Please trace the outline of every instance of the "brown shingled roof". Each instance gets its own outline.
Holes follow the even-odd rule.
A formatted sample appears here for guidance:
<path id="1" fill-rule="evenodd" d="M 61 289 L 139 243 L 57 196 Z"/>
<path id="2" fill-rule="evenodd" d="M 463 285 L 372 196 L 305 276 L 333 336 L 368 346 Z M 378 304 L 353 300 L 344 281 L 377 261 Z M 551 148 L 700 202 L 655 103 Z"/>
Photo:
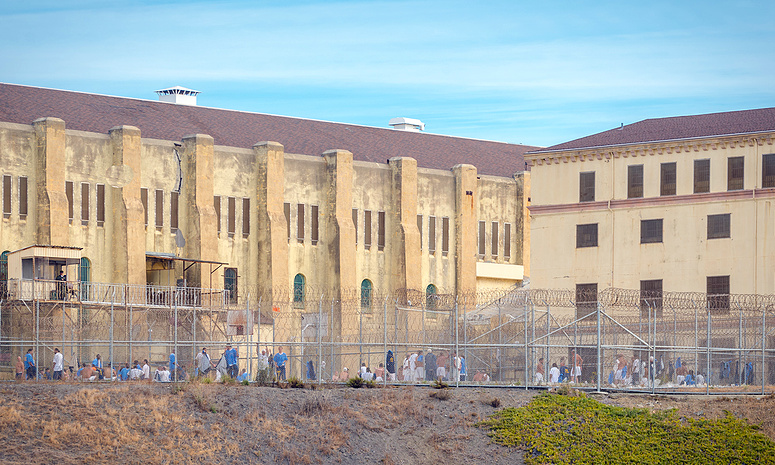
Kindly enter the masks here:
<path id="1" fill-rule="evenodd" d="M 775 130 L 775 107 L 759 109 L 652 119 L 648 119 L 628 125 L 546 148 L 528 152 L 537 154 L 548 152 L 651 142 L 689 139 L 738 134 L 750 134 Z"/>
<path id="2" fill-rule="evenodd" d="M 457 164 L 466 163 L 476 166 L 480 174 L 510 177 L 515 173 L 526 170 L 522 154 L 536 147 L 431 134 L 400 131 L 393 129 L 371 127 L 203 107 L 179 105 L 149 100 L 125 98 L 0 83 L 0 121 L 27 124 L 41 117 L 56 117 L 64 120 L 68 129 L 105 133 L 112 127 L 120 125 L 138 126 L 143 137 L 176 141 L 189 134 L 199 133 L 211 135 L 219 145 L 249 148 L 259 141 L 275 141 L 284 145 L 286 152 L 317 156 L 330 149 L 342 149 L 352 151 L 356 160 L 384 163 L 391 157 L 404 156 L 415 158 L 421 167 L 448 170 Z"/>

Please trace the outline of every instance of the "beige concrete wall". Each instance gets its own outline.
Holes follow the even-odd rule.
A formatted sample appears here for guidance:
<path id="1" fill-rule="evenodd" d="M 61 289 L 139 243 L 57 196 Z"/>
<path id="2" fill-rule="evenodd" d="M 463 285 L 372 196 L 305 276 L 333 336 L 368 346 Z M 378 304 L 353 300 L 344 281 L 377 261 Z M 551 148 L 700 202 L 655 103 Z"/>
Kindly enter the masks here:
<path id="1" fill-rule="evenodd" d="M 37 183 L 36 166 L 31 160 L 36 150 L 36 138 L 31 126 L 6 123 L 0 123 L 0 150 L 2 150 L 2 174 L 12 176 L 11 216 L 0 219 L 0 243 L 3 251 L 13 251 L 34 243 L 37 232 L 37 209 L 35 208 L 36 198 L 34 187 Z M 19 215 L 19 193 L 18 184 L 20 175 L 28 178 L 28 216 L 22 220 Z"/>
<path id="2" fill-rule="evenodd" d="M 580 283 L 598 283 L 598 288 L 615 287 L 639 289 L 641 280 L 663 279 L 663 291 L 684 291 L 705 292 L 707 276 L 730 276 L 730 292 L 738 294 L 758 293 L 767 294 L 775 293 L 775 247 L 773 234 L 775 189 L 761 189 L 762 154 L 775 152 L 771 136 L 754 140 L 737 137 L 684 142 L 680 145 L 659 144 L 618 148 L 616 152 L 562 153 L 533 165 L 531 175 L 534 179 L 532 191 L 531 232 L 532 286 L 536 288 L 571 288 Z M 710 194 L 693 194 L 693 162 L 697 159 L 711 159 Z M 723 213 L 731 214 L 731 238 L 707 239 L 707 215 Z M 744 188 L 739 191 L 727 191 L 727 159 L 740 156 L 745 158 Z M 644 165 L 644 198 L 627 200 L 627 171 L 629 165 Z M 663 243 L 640 244 L 640 220 L 663 218 Z M 675 162 L 677 173 L 677 196 L 660 196 L 660 164 Z M 576 224 L 598 223 L 598 247 L 576 248 Z M 596 172 L 595 202 L 579 204 L 579 172 Z M 555 186 L 569 186 L 566 190 Z"/>

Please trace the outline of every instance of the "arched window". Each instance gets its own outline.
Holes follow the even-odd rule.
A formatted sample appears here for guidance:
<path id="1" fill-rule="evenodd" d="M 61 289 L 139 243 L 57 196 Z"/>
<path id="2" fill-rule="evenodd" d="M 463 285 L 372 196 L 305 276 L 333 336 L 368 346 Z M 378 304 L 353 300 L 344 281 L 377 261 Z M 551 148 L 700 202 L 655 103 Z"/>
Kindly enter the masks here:
<path id="1" fill-rule="evenodd" d="M 437 289 L 435 285 L 429 284 L 426 288 L 426 307 L 429 309 L 435 309 L 437 304 Z"/>
<path id="2" fill-rule="evenodd" d="M 364 279 L 361 284 L 361 312 L 371 312 L 372 298 L 372 284 L 370 280 Z"/>
<path id="3" fill-rule="evenodd" d="M 299 308 L 303 308 L 304 306 L 306 289 L 305 288 L 305 277 L 301 274 L 297 274 L 294 279 L 293 290 L 293 301 L 294 307 Z"/>
<path id="4" fill-rule="evenodd" d="M 3 251 L 0 255 L 0 298 L 6 298 L 7 296 L 8 265 L 8 259 L 9 251 Z"/>
<path id="5" fill-rule="evenodd" d="M 90 271 L 91 265 L 89 259 L 85 257 L 81 257 L 80 268 L 81 296 L 81 300 L 89 300 L 89 293 Z"/>

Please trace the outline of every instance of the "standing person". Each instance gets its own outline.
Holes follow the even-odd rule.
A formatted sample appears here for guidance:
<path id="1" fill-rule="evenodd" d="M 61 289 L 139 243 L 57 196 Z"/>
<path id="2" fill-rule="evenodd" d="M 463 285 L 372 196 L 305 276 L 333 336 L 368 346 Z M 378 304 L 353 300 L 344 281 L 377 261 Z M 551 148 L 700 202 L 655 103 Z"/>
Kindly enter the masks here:
<path id="1" fill-rule="evenodd" d="M 535 377 L 535 383 L 540 385 L 544 380 L 545 371 L 544 366 L 544 358 L 539 358 L 539 360 L 536 368 Z"/>
<path id="2" fill-rule="evenodd" d="M 53 380 L 61 380 L 63 372 L 63 356 L 57 347 L 54 349 L 53 366 L 52 370 L 53 372 Z"/>
<path id="3" fill-rule="evenodd" d="M 416 376 L 417 372 L 417 358 L 420 351 L 417 353 L 411 353 L 408 357 L 409 367 L 409 371 L 408 380 L 413 382 L 417 380 Z M 405 373 L 405 379 L 407 376 L 405 371 Z"/>
<path id="4" fill-rule="evenodd" d="M 425 379 L 425 367 L 424 356 L 422 350 L 419 350 L 417 354 L 416 363 L 415 361 L 416 369 L 415 378 L 417 381 L 421 381 Z"/>
<path id="5" fill-rule="evenodd" d="M 465 358 L 462 354 L 460 357 L 460 366 L 461 364 L 460 373 L 460 381 L 466 381 L 466 377 L 467 371 Z"/>
<path id="6" fill-rule="evenodd" d="M 560 371 L 559 378 L 558 382 L 566 382 L 570 380 L 570 370 L 568 366 L 566 366 L 565 360 L 567 360 L 563 357 L 560 361 L 560 365 L 559 370 Z"/>
<path id="7" fill-rule="evenodd" d="M 211 363 L 210 358 L 206 351 L 206 347 L 203 347 L 201 353 L 197 354 L 196 359 L 198 371 L 199 376 L 206 376 L 209 372 L 211 368 Z"/>
<path id="8" fill-rule="evenodd" d="M 32 379 L 32 380 L 36 379 L 37 371 L 33 355 L 33 349 L 29 348 L 26 354 L 24 363 L 27 379 Z"/>
<path id="9" fill-rule="evenodd" d="M 57 300 L 65 300 L 66 296 L 66 282 L 67 278 L 63 270 L 60 270 L 59 275 L 55 278 L 56 282 L 57 280 L 56 287 Z"/>
<path id="10" fill-rule="evenodd" d="M 376 369 L 374 373 L 376 381 L 383 381 L 384 379 L 385 373 L 385 369 L 383 363 L 379 363 L 379 365 L 377 369 Z"/>
<path id="11" fill-rule="evenodd" d="M 23 361 L 22 360 L 21 356 L 17 356 L 17 361 L 15 367 L 15 376 L 17 381 L 21 381 L 24 379 L 25 369 L 25 365 Z"/>
<path id="12" fill-rule="evenodd" d="M 227 367 L 227 371 L 230 377 L 235 379 L 238 375 L 238 371 L 237 352 L 231 345 L 227 345 L 223 355 L 226 361 Z"/>
<path id="13" fill-rule="evenodd" d="M 556 363 L 553 363 L 551 368 L 549 372 L 549 382 L 553 384 L 559 382 L 560 374 L 560 370 L 557 365 Z"/>
<path id="14" fill-rule="evenodd" d="M 392 350 L 388 350 L 386 357 L 386 361 L 385 365 L 390 381 L 395 381 L 396 379 L 395 358 Z"/>
<path id="15" fill-rule="evenodd" d="M 127 381 L 129 378 L 130 369 L 129 367 L 129 363 L 126 363 L 124 367 L 123 366 L 119 372 L 119 377 L 121 381 Z"/>
<path id="16" fill-rule="evenodd" d="M 635 354 L 632 359 L 631 367 L 632 385 L 636 385 L 640 384 L 640 361 Z"/>
<path id="17" fill-rule="evenodd" d="M 428 381 L 432 381 L 436 379 L 437 364 L 437 360 L 436 356 L 432 351 L 432 349 L 428 349 L 428 352 L 425 356 L 425 379 Z"/>
<path id="18" fill-rule="evenodd" d="M 177 374 L 177 369 L 176 356 L 174 352 L 174 351 L 170 353 L 169 360 L 169 370 L 171 374 L 171 379 L 174 381 L 178 379 Z"/>
<path id="19" fill-rule="evenodd" d="M 460 374 L 461 364 L 460 359 L 454 351 L 451 360 L 452 365 L 451 366 L 451 376 L 450 381 L 455 382 L 460 382 Z"/>
<path id="20" fill-rule="evenodd" d="M 98 379 L 103 379 L 104 375 L 102 364 L 102 362 L 100 354 L 96 354 L 96 358 L 92 361 L 92 366 L 96 372 L 98 376 Z"/>
<path id="21" fill-rule="evenodd" d="M 288 359 L 287 355 L 284 352 L 282 346 L 279 346 L 278 351 L 274 356 L 274 360 L 277 372 L 277 376 L 278 380 L 286 381 L 286 363 Z"/>
<path id="22" fill-rule="evenodd" d="M 573 382 L 576 383 L 580 380 L 582 373 L 583 358 L 579 355 L 576 349 L 573 349 L 574 361 L 574 366 L 572 376 Z"/>
<path id="23" fill-rule="evenodd" d="M 144 359 L 143 362 L 142 370 L 143 374 L 143 379 L 146 380 L 150 381 L 151 379 L 150 371 L 150 367 L 147 359 Z"/>
<path id="24" fill-rule="evenodd" d="M 442 380 L 446 380 L 446 367 L 449 358 L 447 352 L 441 352 L 437 359 L 437 369 L 436 376 Z"/>

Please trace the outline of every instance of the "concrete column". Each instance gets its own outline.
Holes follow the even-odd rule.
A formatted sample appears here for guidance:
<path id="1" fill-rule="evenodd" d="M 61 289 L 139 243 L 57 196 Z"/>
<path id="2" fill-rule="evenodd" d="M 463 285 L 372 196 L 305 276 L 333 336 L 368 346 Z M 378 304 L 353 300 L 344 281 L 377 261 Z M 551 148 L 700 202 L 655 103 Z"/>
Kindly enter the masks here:
<path id="1" fill-rule="evenodd" d="M 184 255 L 188 257 L 214 261 L 218 260 L 216 217 L 213 201 L 214 141 L 210 135 L 197 134 L 183 137 L 180 150 L 183 179 L 179 200 L 179 226 L 186 241 Z M 202 264 L 190 268 L 186 276 L 188 285 L 209 288 L 222 288 L 222 270 L 211 275 L 209 265 Z"/>
<path id="2" fill-rule="evenodd" d="M 65 133 L 65 122 L 57 118 L 42 118 L 34 121 L 33 125 L 36 138 L 36 150 L 35 155 L 37 204 L 36 221 L 36 243 L 47 245 L 69 246 L 69 232 L 68 203 L 65 191 L 66 142 Z"/>
<path id="3" fill-rule="evenodd" d="M 284 211 L 284 148 L 280 143 L 268 141 L 255 144 L 253 148 L 256 155 L 257 173 L 257 193 L 258 223 L 257 227 L 258 239 L 258 289 L 265 301 L 290 300 L 289 287 L 290 283 L 288 259 L 288 238 L 287 227 Z"/>
<path id="4" fill-rule="evenodd" d="M 477 170 L 473 165 L 459 164 L 452 168 L 455 178 L 455 193 L 456 201 L 455 224 L 456 238 L 455 242 L 456 252 L 456 291 L 458 295 L 472 293 L 476 290 L 477 231 L 478 205 L 478 185 Z"/>
<path id="5" fill-rule="evenodd" d="M 422 287 L 420 241 L 420 233 L 417 227 L 418 190 L 417 163 L 415 159 L 406 157 L 395 157 L 388 160 L 392 175 L 392 212 L 393 233 L 389 237 L 398 239 L 391 242 L 393 260 L 392 290 L 406 290 L 409 295 L 415 291 L 424 292 Z"/>
<path id="6" fill-rule="evenodd" d="M 529 170 L 513 175 L 517 185 L 518 204 L 517 221 L 514 232 L 517 240 L 515 253 L 519 254 L 517 264 L 523 265 L 524 275 L 524 280 L 530 276 L 530 214 L 528 208 L 530 204 L 531 179 Z"/>
<path id="7" fill-rule="evenodd" d="M 326 284 L 338 294 L 334 297 L 339 301 L 344 297 L 355 295 L 359 292 L 359 285 L 356 281 L 355 240 L 355 227 L 352 221 L 353 189 L 353 153 L 343 150 L 330 150 L 323 153 L 326 164 L 327 186 L 325 212 L 325 232 L 320 236 L 330 255 L 330 261 L 333 267 Z"/>
<path id="8" fill-rule="evenodd" d="M 110 129 L 109 133 L 111 144 L 113 165 L 108 172 L 109 194 L 111 198 L 112 214 L 113 247 L 110 253 L 113 264 L 111 282 L 146 285 L 146 277 L 144 212 L 140 197 L 141 183 L 141 134 L 138 128 L 131 126 L 118 126 Z"/>

